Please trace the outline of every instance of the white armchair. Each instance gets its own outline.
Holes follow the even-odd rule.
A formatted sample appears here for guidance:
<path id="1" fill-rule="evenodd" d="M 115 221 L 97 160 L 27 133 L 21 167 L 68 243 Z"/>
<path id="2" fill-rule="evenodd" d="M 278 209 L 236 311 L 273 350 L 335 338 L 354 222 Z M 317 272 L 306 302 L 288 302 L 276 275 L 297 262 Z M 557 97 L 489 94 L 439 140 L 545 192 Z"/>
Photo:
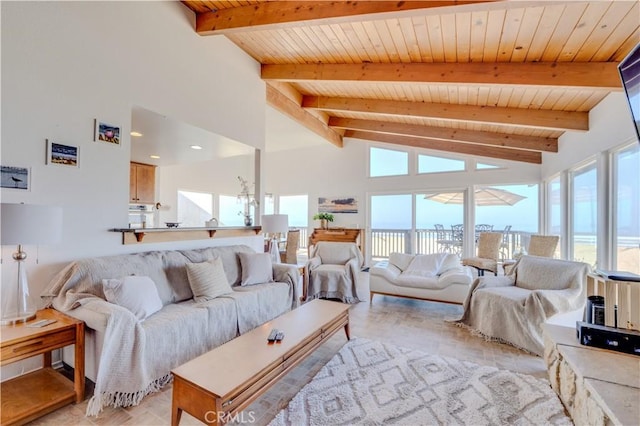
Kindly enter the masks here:
<path id="1" fill-rule="evenodd" d="M 523 255 L 518 261 L 508 276 L 487 276 L 476 279 L 464 304 L 464 313 L 458 323 L 469 328 L 491 340 L 501 341 L 541 356 L 544 350 L 542 331 L 542 324 L 554 315 L 578 310 L 584 307 L 586 300 L 586 277 L 590 267 L 585 263 Z"/>
<path id="2" fill-rule="evenodd" d="M 306 293 L 306 300 L 321 298 L 339 299 L 345 303 L 358 303 L 357 289 L 360 280 L 359 276 L 363 263 L 363 256 L 355 243 L 335 242 L 327 242 L 321 241 L 311 248 L 311 256 L 304 268 L 305 280 L 307 286 Z"/>

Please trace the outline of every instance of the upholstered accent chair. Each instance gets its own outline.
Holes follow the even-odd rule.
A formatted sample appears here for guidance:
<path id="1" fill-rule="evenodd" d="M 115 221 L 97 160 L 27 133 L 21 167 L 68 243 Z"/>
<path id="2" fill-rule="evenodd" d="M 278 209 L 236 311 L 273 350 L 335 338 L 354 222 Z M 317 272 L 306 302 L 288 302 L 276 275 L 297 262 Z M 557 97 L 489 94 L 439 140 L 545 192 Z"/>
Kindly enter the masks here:
<path id="1" fill-rule="evenodd" d="M 524 255 L 515 263 L 513 273 L 505 276 L 495 276 L 480 277 L 474 282 L 464 304 L 464 314 L 458 322 L 491 340 L 501 341 L 541 356 L 544 350 L 542 324 L 555 315 L 579 311 L 584 308 L 586 300 L 586 280 L 590 267 L 586 263 Z"/>
<path id="2" fill-rule="evenodd" d="M 556 235 L 539 235 L 531 235 L 528 246 L 526 251 L 528 255 L 551 258 L 553 257 L 560 237 Z M 516 260 L 503 260 L 503 266 L 505 275 L 510 274 Z"/>
<path id="3" fill-rule="evenodd" d="M 304 280 L 307 287 L 305 294 L 307 300 L 318 298 L 338 299 L 345 303 L 356 303 L 360 301 L 357 294 L 358 287 L 361 279 L 360 275 L 364 260 L 363 256 L 356 243 L 319 241 L 312 247 L 311 256 L 304 268 Z"/>
<path id="4" fill-rule="evenodd" d="M 489 271 L 497 275 L 497 262 L 499 255 L 499 250 L 502 243 L 502 232 L 481 232 L 478 237 L 477 246 L 477 255 L 474 257 L 462 259 L 462 264 L 466 266 L 470 266 L 478 270 L 478 275 L 483 276 L 485 271 Z"/>
<path id="5" fill-rule="evenodd" d="M 299 246 L 300 230 L 288 230 L 287 237 L 285 249 L 279 251 L 281 262 L 287 264 L 297 264 L 297 251 Z"/>
<path id="6" fill-rule="evenodd" d="M 527 254 L 534 256 L 546 257 L 553 258 L 559 240 L 559 236 L 555 235 L 531 235 L 529 244 Z"/>

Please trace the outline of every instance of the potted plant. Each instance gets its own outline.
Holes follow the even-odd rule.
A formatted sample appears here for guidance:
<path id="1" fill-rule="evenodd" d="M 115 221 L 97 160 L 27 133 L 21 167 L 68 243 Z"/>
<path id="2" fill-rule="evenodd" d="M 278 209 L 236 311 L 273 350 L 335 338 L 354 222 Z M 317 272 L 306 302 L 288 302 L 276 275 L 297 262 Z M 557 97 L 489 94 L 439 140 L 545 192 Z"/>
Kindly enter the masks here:
<path id="1" fill-rule="evenodd" d="M 312 217 L 315 220 L 320 220 L 321 225 L 321 229 L 328 229 L 328 222 L 333 222 L 334 218 L 333 214 L 327 213 L 318 213 Z"/>

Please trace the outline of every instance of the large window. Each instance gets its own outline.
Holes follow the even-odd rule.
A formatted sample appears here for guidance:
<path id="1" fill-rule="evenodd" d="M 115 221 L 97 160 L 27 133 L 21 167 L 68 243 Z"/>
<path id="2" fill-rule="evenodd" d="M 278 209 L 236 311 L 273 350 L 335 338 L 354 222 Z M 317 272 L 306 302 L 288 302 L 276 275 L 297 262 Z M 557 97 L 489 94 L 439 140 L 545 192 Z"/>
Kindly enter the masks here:
<path id="1" fill-rule="evenodd" d="M 561 178 L 559 176 L 548 182 L 547 189 L 547 233 L 550 235 L 555 235 L 562 236 L 562 220 L 563 214 L 562 201 Z M 558 243 L 554 257 L 559 258 L 561 257 L 561 243 Z"/>
<path id="2" fill-rule="evenodd" d="M 448 192 L 424 193 L 415 195 L 416 222 L 416 254 L 428 254 L 442 252 L 461 254 L 463 242 L 464 198 L 464 191 Z"/>
<path id="3" fill-rule="evenodd" d="M 219 224 L 222 226 L 244 226 L 244 218 L 243 214 L 244 210 L 244 204 L 239 200 L 237 196 L 221 195 L 219 197 Z"/>
<path id="4" fill-rule="evenodd" d="M 597 221 L 598 223 L 597 210 L 598 197 L 597 188 L 597 173 L 596 162 L 593 163 L 571 172 L 571 212 L 572 226 L 571 251 L 573 260 L 585 262 L 594 267 L 597 266 Z"/>
<path id="5" fill-rule="evenodd" d="M 495 185 L 488 187 L 476 187 L 474 193 L 476 234 L 483 231 L 490 230 L 496 232 L 501 232 L 505 234 L 500 254 L 502 258 L 512 258 L 514 250 L 528 247 L 529 235 L 539 232 L 539 188 L 537 184 L 529 185 Z"/>
<path id="6" fill-rule="evenodd" d="M 205 226 L 205 221 L 210 220 L 213 216 L 213 194 L 208 193 L 185 191 L 179 190 L 178 193 L 177 219 L 180 223 L 182 227 L 198 227 Z"/>
<path id="7" fill-rule="evenodd" d="M 638 143 L 614 154 L 614 193 L 616 209 L 615 222 L 615 235 L 613 261 L 616 270 L 640 273 L 640 147 Z"/>
<path id="8" fill-rule="evenodd" d="M 408 175 L 408 152 L 407 152 L 371 147 L 370 150 L 370 177 L 392 176 L 399 175 Z"/>
<path id="9" fill-rule="evenodd" d="M 444 172 L 465 171 L 465 160 L 452 159 L 443 157 L 423 155 L 418 155 L 418 173 L 433 173 Z"/>
<path id="10" fill-rule="evenodd" d="M 371 237 L 372 258 L 387 258 L 391 252 L 411 253 L 411 244 L 410 235 L 412 227 L 412 194 L 395 194 L 393 195 L 379 195 L 371 196 L 371 206 L 370 210 L 372 239 Z"/>
<path id="11" fill-rule="evenodd" d="M 288 222 L 290 227 L 305 228 L 308 226 L 308 195 L 294 195 L 290 196 L 279 196 L 279 214 L 288 214 Z"/>

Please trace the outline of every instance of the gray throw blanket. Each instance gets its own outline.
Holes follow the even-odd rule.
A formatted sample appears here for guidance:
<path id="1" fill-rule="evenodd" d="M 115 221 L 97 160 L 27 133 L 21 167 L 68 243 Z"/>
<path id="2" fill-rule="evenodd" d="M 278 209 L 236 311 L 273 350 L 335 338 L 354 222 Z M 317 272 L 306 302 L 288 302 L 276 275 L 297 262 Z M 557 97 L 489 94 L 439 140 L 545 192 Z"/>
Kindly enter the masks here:
<path id="1" fill-rule="evenodd" d="M 87 415 L 97 415 L 107 404 L 115 407 L 136 405 L 148 394 L 158 390 L 171 381 L 172 369 L 297 306 L 298 298 L 295 284 L 299 276 L 295 265 L 274 265 L 274 278 L 282 281 L 247 287 L 237 287 L 241 274 L 236 252 L 253 250 L 245 246 L 231 246 L 182 252 L 174 251 L 158 251 L 80 260 L 69 265 L 54 278 L 42 296 L 48 299 L 48 305 L 85 321 L 89 327 L 104 331 L 104 341 L 100 357 L 94 393 L 88 404 Z M 106 302 L 102 288 L 102 279 L 134 275 L 148 275 L 155 283 L 164 307 L 141 323 L 128 309 Z M 184 264 L 193 261 L 204 261 L 215 256 L 222 257 L 225 273 L 235 292 L 203 303 L 193 302 Z"/>
<path id="2" fill-rule="evenodd" d="M 530 256 L 524 256 L 516 263 L 509 276 L 491 276 L 481 277 L 475 280 L 465 301 L 463 316 L 455 323 L 466 327 L 490 340 L 501 341 L 541 356 L 544 350 L 542 324 L 553 315 L 583 308 L 586 301 L 586 276 L 590 267 L 584 263 Z"/>

